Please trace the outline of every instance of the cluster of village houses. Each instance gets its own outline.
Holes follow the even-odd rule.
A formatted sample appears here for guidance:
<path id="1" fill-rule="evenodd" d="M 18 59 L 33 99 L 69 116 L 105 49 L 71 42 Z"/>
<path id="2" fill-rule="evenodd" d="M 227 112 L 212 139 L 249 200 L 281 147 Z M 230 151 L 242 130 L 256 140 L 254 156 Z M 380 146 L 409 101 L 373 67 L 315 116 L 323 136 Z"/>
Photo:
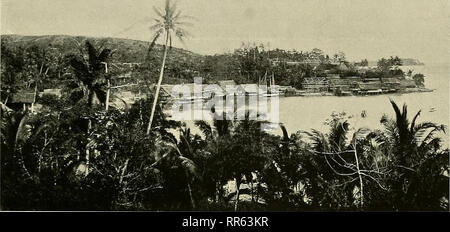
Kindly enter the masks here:
<path id="1" fill-rule="evenodd" d="M 340 96 L 353 95 L 370 95 L 396 92 L 410 88 L 416 88 L 416 84 L 414 80 L 410 79 L 401 79 L 393 77 L 391 78 L 363 78 L 359 76 L 353 76 L 341 77 L 336 74 L 335 74 L 324 77 L 312 77 L 304 78 L 302 83 L 304 94 L 313 93 L 327 93 Z"/>
<path id="2" fill-rule="evenodd" d="M 271 81 L 269 86 L 264 86 L 269 90 L 263 94 L 268 97 L 275 96 L 305 96 L 328 95 L 344 96 L 357 95 L 372 95 L 397 92 L 415 88 L 417 87 L 414 80 L 406 78 L 363 78 L 359 76 L 352 76 L 342 77 L 337 74 L 328 74 L 323 77 L 304 77 L 302 83 L 302 89 L 297 89 L 291 86 L 280 86 L 276 85 L 275 92 L 271 86 L 275 86 L 275 80 Z M 125 70 L 118 66 L 129 66 L 128 71 L 123 72 L 114 79 L 122 84 L 115 87 L 111 87 L 112 93 L 111 104 L 123 109 L 124 105 L 129 105 L 140 99 L 145 98 L 146 94 L 135 90 L 139 83 L 132 84 L 128 83 L 131 76 L 132 68 L 138 64 L 123 63 L 125 64 L 111 64 L 111 70 L 115 65 L 118 69 Z M 46 89 L 42 92 L 30 91 L 21 91 L 11 96 L 8 101 L 8 105 L 13 108 L 19 108 L 35 110 L 36 96 L 41 96 L 45 94 L 61 96 L 61 89 Z M 232 80 L 224 80 L 215 83 L 222 93 L 227 94 L 227 86 L 239 86 L 240 92 L 246 95 L 261 95 L 261 89 L 259 84 L 242 84 L 238 85 Z M 163 100 L 167 100 L 180 97 L 173 94 L 175 85 L 161 85 L 161 96 Z M 195 100 L 194 91 L 194 83 L 184 83 L 183 87 L 189 89 L 192 94 L 189 100 Z M 207 91 L 214 91 L 202 89 L 202 95 Z M 214 93 L 205 95 L 213 97 Z"/>

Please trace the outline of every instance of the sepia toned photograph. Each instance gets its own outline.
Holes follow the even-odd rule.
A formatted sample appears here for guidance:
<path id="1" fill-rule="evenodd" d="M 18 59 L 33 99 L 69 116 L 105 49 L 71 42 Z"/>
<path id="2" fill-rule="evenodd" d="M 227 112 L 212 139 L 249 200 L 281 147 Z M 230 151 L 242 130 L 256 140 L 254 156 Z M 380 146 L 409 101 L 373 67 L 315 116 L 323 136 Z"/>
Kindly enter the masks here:
<path id="1" fill-rule="evenodd" d="M 449 67 L 450 3 L 446 0 L 278 0 L 0 0 L 1 15 L 0 156 L 0 211 L 161 211 L 280 212 L 343 211 L 362 212 L 449 211 Z M 271 226 L 270 217 L 220 221 L 187 217 L 179 224 L 186 228 L 228 226 Z"/>

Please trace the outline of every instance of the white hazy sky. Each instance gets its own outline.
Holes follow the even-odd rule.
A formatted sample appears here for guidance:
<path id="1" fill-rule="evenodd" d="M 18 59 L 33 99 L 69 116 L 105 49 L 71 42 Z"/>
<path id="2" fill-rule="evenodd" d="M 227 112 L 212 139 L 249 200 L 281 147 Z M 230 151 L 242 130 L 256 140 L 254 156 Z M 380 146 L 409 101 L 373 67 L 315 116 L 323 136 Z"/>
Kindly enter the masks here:
<path id="1" fill-rule="evenodd" d="M 196 17 L 195 25 L 188 29 L 193 36 L 183 46 L 179 43 L 174 45 L 203 54 L 211 54 L 229 51 L 239 47 L 242 42 L 254 42 L 268 44 L 273 48 L 308 50 L 317 47 L 330 54 L 343 50 L 349 59 L 356 60 L 366 57 L 372 60 L 391 55 L 418 58 L 426 62 L 449 62 L 449 27 L 450 9 L 448 0 L 291 0 L 178 0 L 178 7 L 187 14 Z M 163 0 L 1 0 L 1 34 L 47 35 L 52 34 L 83 35 L 105 37 L 117 37 L 144 40 L 150 40 L 151 32 L 147 29 L 151 23 L 150 18 L 156 16 L 151 6 L 163 6 Z"/>

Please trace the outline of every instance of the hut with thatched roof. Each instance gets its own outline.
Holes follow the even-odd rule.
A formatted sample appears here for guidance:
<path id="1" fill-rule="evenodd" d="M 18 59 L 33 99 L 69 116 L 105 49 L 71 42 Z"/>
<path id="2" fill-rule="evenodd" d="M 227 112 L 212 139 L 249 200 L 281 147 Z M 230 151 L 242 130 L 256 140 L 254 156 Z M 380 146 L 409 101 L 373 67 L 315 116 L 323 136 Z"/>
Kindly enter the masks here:
<path id="1" fill-rule="evenodd" d="M 31 92 L 21 91 L 11 95 L 10 99 L 6 103 L 9 108 L 18 110 L 20 109 L 33 111 L 34 109 L 33 108 L 36 101 L 36 92 Z"/>

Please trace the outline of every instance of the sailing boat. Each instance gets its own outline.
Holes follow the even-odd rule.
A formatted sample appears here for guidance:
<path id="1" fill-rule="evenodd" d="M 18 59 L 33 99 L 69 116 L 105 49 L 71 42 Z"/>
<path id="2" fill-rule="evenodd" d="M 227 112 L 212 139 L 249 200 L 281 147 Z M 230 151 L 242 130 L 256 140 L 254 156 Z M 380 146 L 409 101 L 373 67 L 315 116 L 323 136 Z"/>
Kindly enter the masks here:
<path id="1" fill-rule="evenodd" d="M 279 93 L 278 88 L 276 88 L 274 76 L 273 72 L 272 75 L 272 76 L 269 80 L 269 85 L 268 92 L 265 94 L 263 95 L 266 97 L 272 97 L 279 96 Z"/>
<path id="2" fill-rule="evenodd" d="M 261 96 L 265 96 L 267 93 L 267 69 L 266 71 L 263 78 L 259 78 L 258 85 L 258 94 Z"/>

